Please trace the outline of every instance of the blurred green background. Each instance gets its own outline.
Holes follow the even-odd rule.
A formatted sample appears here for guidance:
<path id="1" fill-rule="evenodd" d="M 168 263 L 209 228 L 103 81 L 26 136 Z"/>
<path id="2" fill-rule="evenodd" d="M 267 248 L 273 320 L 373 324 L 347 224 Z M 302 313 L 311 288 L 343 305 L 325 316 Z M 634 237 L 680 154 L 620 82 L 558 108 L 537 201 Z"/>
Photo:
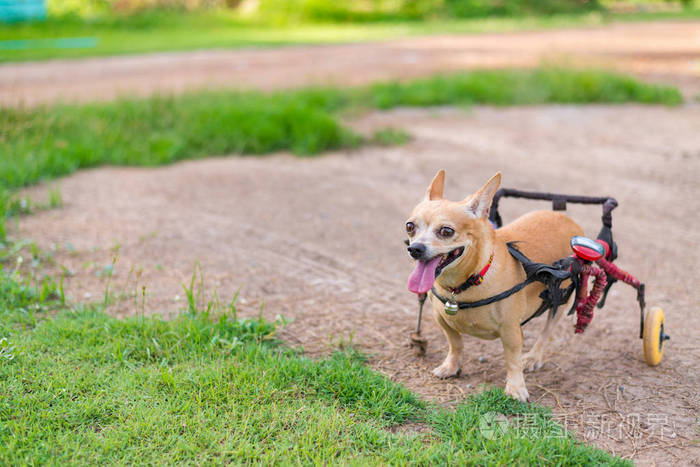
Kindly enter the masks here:
<path id="1" fill-rule="evenodd" d="M 700 11 L 692 0 L 626 2 L 605 0 L 252 0 L 47 0 L 47 16 L 44 20 L 0 22 L 0 62 L 80 57 L 196 49 L 371 41 L 418 35 L 526 30 L 567 27 L 596 26 L 614 21 L 647 21 L 661 19 L 699 19 Z M 9 2 L 22 0 L 1 0 L 0 6 Z"/>
<path id="2" fill-rule="evenodd" d="M 640 2 L 618 2 L 602 0 L 335 0 L 124 0 L 48 0 L 49 13 L 54 16 L 67 15 L 76 15 L 87 17 L 112 13 L 121 14 L 158 10 L 187 11 L 206 9 L 228 9 L 246 17 L 260 18 L 277 22 L 302 21 L 375 21 L 420 20 L 442 18 L 469 18 L 489 16 L 520 15 L 544 15 L 609 10 L 636 10 L 643 11 L 665 9 L 676 4 L 690 8 L 694 0 L 663 0 Z"/>
<path id="3" fill-rule="evenodd" d="M 150 10 L 163 10 L 188 11 L 206 9 L 228 9 L 233 10 L 244 16 L 262 18 L 278 22 L 297 21 L 383 21 L 476 17 L 494 15 L 511 15 L 567 13 L 601 9 L 599 0 L 339 0 L 335 1 L 327 0 L 64 0 L 48 0 L 49 14 L 56 15 L 77 14 L 81 16 L 91 16 L 109 13 L 125 14 Z"/>

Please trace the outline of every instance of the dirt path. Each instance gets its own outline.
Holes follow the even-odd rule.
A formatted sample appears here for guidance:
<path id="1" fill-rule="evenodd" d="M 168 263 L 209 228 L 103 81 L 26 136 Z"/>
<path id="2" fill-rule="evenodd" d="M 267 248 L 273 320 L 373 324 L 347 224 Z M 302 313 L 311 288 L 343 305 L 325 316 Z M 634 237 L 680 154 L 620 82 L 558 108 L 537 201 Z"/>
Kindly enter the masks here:
<path id="1" fill-rule="evenodd" d="M 78 101 L 110 99 L 123 94 L 136 95 L 175 92 L 204 87 L 233 87 L 269 89 L 314 84 L 337 84 L 352 85 L 393 78 L 407 78 L 443 71 L 479 68 L 535 66 L 545 61 L 612 68 L 679 85 L 689 97 L 700 92 L 700 21 L 673 22 L 619 23 L 596 28 L 504 33 L 418 37 L 375 43 L 320 46 L 298 46 L 282 48 L 219 50 L 76 60 L 68 60 L 0 65 L 0 105 L 32 105 L 59 100 Z"/>
<path id="2" fill-rule="evenodd" d="M 316 159 L 302 159 L 283 154 L 262 158 L 217 158 L 159 168 L 104 168 L 82 172 L 60 181 L 65 207 L 21 219 L 18 233 L 36 239 L 43 248 L 55 248 L 55 258 L 76 274 L 66 284 L 73 298 L 101 298 L 107 282 L 98 273 L 110 263 L 113 245 L 121 246 L 111 290 L 121 299 L 110 311 L 124 316 L 140 309 L 129 296 L 147 286 L 147 311 L 167 316 L 184 307 L 181 283 L 189 281 L 196 260 L 201 263 L 209 292 L 215 287 L 226 300 L 241 286 L 240 309 L 252 316 L 264 298 L 267 317 L 281 314 L 294 320 L 281 334 L 289 343 L 302 345 L 312 354 L 322 353 L 349 339 L 372 356 L 372 366 L 430 399 L 447 403 L 459 400 L 485 383 L 502 384 L 505 376 L 500 344 L 465 337 L 464 376 L 440 382 L 429 375 L 445 354 L 446 342 L 429 315 L 425 322 L 430 345 L 426 358 L 413 358 L 405 344 L 415 319 L 415 301 L 404 285 L 412 266 L 402 245 L 404 220 L 438 167 L 448 168 L 447 197 L 458 198 L 474 190 L 496 171 L 503 170 L 505 186 L 594 195 L 613 195 L 621 202 L 613 218 L 621 253 L 620 264 L 648 282 L 648 303 L 664 307 L 671 339 L 661 366 L 653 369 L 643 363 L 634 290 L 616 284 L 605 309 L 599 312 L 585 334 L 574 337 L 570 320 L 563 324 L 551 348 L 552 359 L 541 371 L 526 376 L 532 399 L 548 405 L 577 436 L 642 463 L 698 464 L 699 363 L 700 359 L 697 273 L 699 237 L 697 215 L 700 205 L 700 108 L 694 104 L 676 109 L 636 106 L 607 106 L 406 110 L 366 115 L 352 124 L 361 131 L 389 124 L 406 129 L 416 138 L 406 146 L 333 153 Z M 579 206 L 569 210 L 591 236 L 599 229 L 599 209 Z M 540 205 L 504 200 L 502 213 L 506 220 Z M 528 346 L 542 323 L 538 322 L 525 327 Z M 137 284 L 129 270 L 143 270 Z M 47 188 L 31 189 L 39 199 Z"/>

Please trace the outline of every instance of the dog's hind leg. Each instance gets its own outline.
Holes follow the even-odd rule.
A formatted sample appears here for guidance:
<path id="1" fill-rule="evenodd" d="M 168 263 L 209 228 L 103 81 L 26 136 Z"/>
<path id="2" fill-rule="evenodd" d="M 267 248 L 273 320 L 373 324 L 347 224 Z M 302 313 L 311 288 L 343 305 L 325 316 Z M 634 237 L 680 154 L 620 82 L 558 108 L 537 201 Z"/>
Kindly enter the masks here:
<path id="1" fill-rule="evenodd" d="M 535 371 L 541 368 L 544 362 L 544 351 L 551 337 L 552 332 L 562 317 L 566 314 L 566 310 L 559 307 L 557 314 L 553 316 L 553 311 L 550 307 L 544 329 L 531 349 L 522 358 L 523 368 L 529 372 Z"/>
<path id="2" fill-rule="evenodd" d="M 434 310 L 434 315 L 435 319 L 443 331 L 448 341 L 449 347 L 448 354 L 442 364 L 433 370 L 433 375 L 442 379 L 457 375 L 460 372 L 461 358 L 463 346 L 461 334 L 449 326 L 438 312 Z"/>

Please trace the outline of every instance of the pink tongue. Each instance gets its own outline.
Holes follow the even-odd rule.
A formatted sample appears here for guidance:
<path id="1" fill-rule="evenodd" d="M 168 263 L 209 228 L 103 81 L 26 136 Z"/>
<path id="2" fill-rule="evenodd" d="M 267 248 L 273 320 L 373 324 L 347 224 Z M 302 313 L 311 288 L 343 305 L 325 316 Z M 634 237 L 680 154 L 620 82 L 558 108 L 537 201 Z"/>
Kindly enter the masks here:
<path id="1" fill-rule="evenodd" d="M 438 256 L 429 261 L 417 261 L 415 268 L 409 277 L 408 280 L 407 286 L 410 291 L 418 294 L 425 293 L 431 289 L 435 280 L 435 272 L 443 256 Z"/>

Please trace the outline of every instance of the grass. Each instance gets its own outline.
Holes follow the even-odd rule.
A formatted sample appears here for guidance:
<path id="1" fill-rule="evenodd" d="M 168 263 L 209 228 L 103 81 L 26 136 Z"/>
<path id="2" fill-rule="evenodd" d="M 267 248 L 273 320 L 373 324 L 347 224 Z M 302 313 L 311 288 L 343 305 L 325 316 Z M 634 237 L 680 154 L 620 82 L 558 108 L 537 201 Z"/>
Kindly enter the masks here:
<path id="1" fill-rule="evenodd" d="M 428 106 L 453 104 L 528 105 L 555 103 L 581 104 L 586 103 L 614 103 L 637 102 L 648 104 L 678 105 L 683 101 L 681 95 L 676 88 L 644 84 L 631 77 L 609 72 L 541 68 L 533 71 L 482 71 L 439 76 L 402 83 L 396 82 L 375 85 L 372 90 L 373 103 L 377 108 L 386 109 L 401 106 Z"/>
<path id="2" fill-rule="evenodd" d="M 390 2 L 359 2 L 351 0 L 259 0 L 257 9 L 252 12 L 258 18 L 281 22 L 295 21 L 304 22 L 330 21 L 335 22 L 379 22 L 412 20 L 499 17 L 509 16 L 513 17 L 530 15 L 541 16 L 556 14 L 578 14 L 594 11 L 603 11 L 598 0 L 576 1 L 566 0 L 401 0 Z"/>
<path id="3" fill-rule="evenodd" d="M 330 112 L 340 92 L 310 91 L 299 93 L 280 93 L 268 95 L 257 93 L 202 93 L 173 97 L 121 100 L 109 103 L 78 106 L 53 106 L 49 108 L 30 110 L 4 110 L 0 116 L 0 151 L 7 155 L 0 162 L 0 186 L 12 188 L 32 183 L 46 176 L 53 177 L 70 173 L 78 169 L 102 164 L 155 166 L 183 159 L 230 153 L 247 154 L 261 154 L 279 150 L 290 150 L 298 154 L 314 154 L 329 148 L 347 147 L 358 143 L 356 136 L 342 126 Z"/>
<path id="4" fill-rule="evenodd" d="M 60 302 L 57 286 L 53 295 L 41 295 L 41 290 L 27 282 L 20 271 L 0 271 L 0 425 L 0 465 L 47 464 L 199 464 L 208 463 L 311 464 L 484 464 L 621 465 L 625 463 L 605 452 L 580 444 L 555 423 L 547 409 L 514 401 L 495 388 L 471 397 L 452 410 L 435 407 L 365 366 L 363 357 L 350 349 L 314 361 L 294 350 L 283 347 L 274 339 L 275 325 L 260 318 L 238 318 L 234 301 L 223 307 L 216 299 L 203 308 L 191 299 L 188 310 L 169 322 L 156 317 L 136 316 L 122 320 L 107 316 L 95 306 L 67 307 Z M 500 413 L 508 418 L 508 426 L 495 432 L 482 424 Z M 417 424 L 425 428 L 424 434 L 409 429 Z M 393 428 L 404 425 L 410 428 L 402 432 Z M 196 296 L 190 284 L 189 296 Z"/>
<path id="5" fill-rule="evenodd" d="M 494 17 L 478 19 L 337 24 L 271 24 L 239 19 L 234 13 L 223 11 L 196 12 L 185 15 L 153 12 L 123 18 L 119 17 L 91 20 L 75 18 L 51 18 L 43 23 L 0 24 L 0 41 L 14 41 L 32 40 L 36 42 L 0 42 L 0 62 L 82 57 L 213 48 L 226 48 L 248 46 L 273 46 L 293 44 L 315 44 L 383 40 L 417 35 L 463 33 L 497 32 L 562 27 L 596 26 L 613 21 L 640 21 L 662 19 L 700 19 L 700 9 L 672 13 L 588 14 L 509 18 Z M 96 40 L 95 47 L 62 47 L 50 41 L 51 39 L 88 37 Z"/>
<path id="6" fill-rule="evenodd" d="M 411 140 L 411 136 L 403 130 L 387 127 L 375 131 L 372 136 L 371 143 L 381 146 L 392 146 L 404 144 Z"/>
<path id="7" fill-rule="evenodd" d="M 340 123 L 339 113 L 348 109 L 386 109 L 402 106 L 428 106 L 454 104 L 528 105 L 549 103 L 636 102 L 675 105 L 682 101 L 679 91 L 674 88 L 641 83 L 633 78 L 606 72 L 543 68 L 532 71 L 502 70 L 454 74 L 406 82 L 393 82 L 355 89 L 308 89 L 267 94 L 256 92 L 201 92 L 177 96 L 119 100 L 114 102 L 83 105 L 61 105 L 32 109 L 3 109 L 0 115 L 0 188 L 12 189 L 71 173 L 76 170 L 103 164 L 151 166 L 219 154 L 262 154 L 287 149 L 299 155 L 312 155 L 323 151 L 358 145 L 362 139 Z M 375 142 L 403 142 L 406 138 L 388 130 L 375 136 Z"/>

